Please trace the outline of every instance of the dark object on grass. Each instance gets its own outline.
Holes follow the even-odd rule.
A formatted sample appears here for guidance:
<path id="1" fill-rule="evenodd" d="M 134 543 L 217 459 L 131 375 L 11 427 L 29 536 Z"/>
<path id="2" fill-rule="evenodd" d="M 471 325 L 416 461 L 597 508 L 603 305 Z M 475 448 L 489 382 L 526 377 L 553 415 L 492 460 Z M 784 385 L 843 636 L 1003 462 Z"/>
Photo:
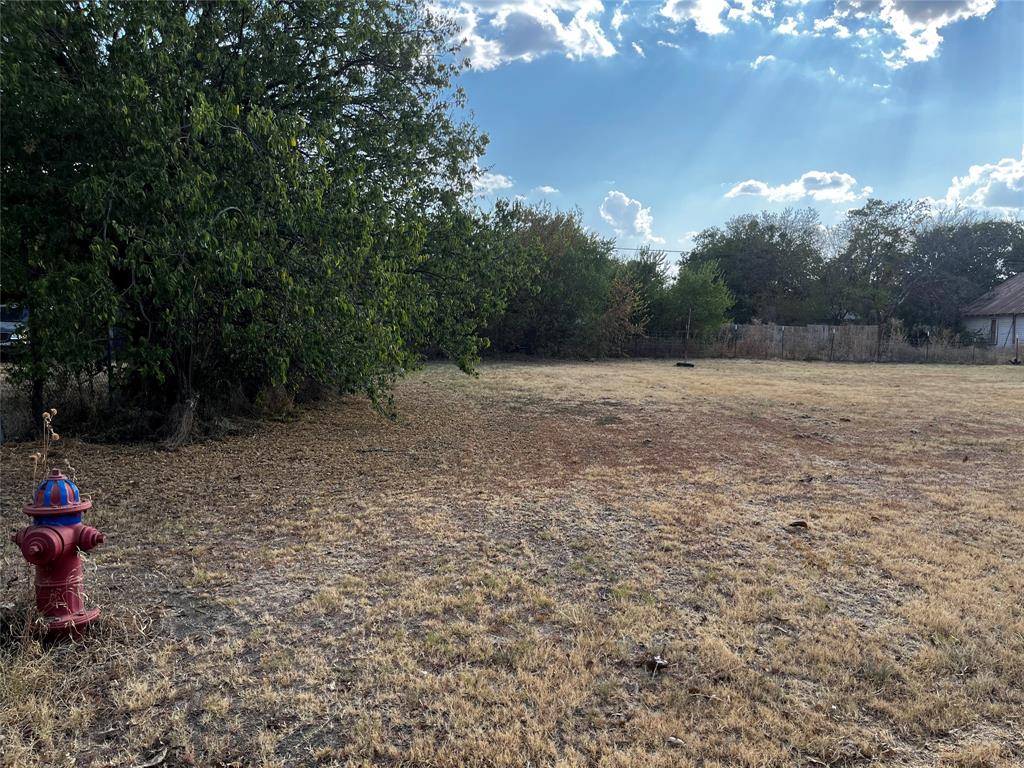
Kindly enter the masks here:
<path id="1" fill-rule="evenodd" d="M 670 665 L 670 662 L 664 658 L 665 648 L 664 644 L 660 653 L 647 657 L 644 662 L 645 668 L 651 673 L 652 679 L 656 676 L 658 672 Z"/>
<path id="2" fill-rule="evenodd" d="M 678 362 L 674 365 L 677 367 L 682 367 L 691 368 L 695 367 L 693 363 L 687 362 Z"/>
<path id="3" fill-rule="evenodd" d="M 801 529 L 806 529 L 809 527 L 806 521 L 801 519 L 797 519 L 788 524 L 788 527 L 792 528 Z"/>

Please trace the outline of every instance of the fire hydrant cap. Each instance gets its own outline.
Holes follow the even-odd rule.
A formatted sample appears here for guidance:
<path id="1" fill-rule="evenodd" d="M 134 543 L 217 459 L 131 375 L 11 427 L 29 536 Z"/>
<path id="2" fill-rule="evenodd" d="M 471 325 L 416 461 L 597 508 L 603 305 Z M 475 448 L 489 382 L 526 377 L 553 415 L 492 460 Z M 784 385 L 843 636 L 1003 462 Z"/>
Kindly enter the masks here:
<path id="1" fill-rule="evenodd" d="M 50 562 L 58 557 L 66 550 L 66 539 L 59 534 L 59 529 L 44 525 L 36 525 L 28 528 L 20 534 L 20 540 L 19 544 L 26 559 L 32 564 L 39 565 Z"/>
<path id="2" fill-rule="evenodd" d="M 65 476 L 60 470 L 55 468 L 51 470 L 49 475 L 37 488 L 32 502 L 24 507 L 24 514 L 34 517 L 58 517 L 78 514 L 92 507 L 92 502 L 88 500 L 82 500 L 78 487 L 73 481 Z"/>

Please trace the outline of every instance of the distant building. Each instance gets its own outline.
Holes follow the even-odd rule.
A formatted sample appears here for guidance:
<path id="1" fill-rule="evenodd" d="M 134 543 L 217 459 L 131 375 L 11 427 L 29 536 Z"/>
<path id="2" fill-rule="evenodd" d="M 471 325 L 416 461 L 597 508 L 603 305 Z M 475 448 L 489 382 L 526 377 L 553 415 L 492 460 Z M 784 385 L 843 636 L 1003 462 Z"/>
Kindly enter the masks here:
<path id="1" fill-rule="evenodd" d="M 999 347 L 1013 347 L 1017 341 L 1024 342 L 1024 271 L 1004 281 L 970 304 L 964 310 L 964 324 L 967 330 L 978 333 L 992 345 Z"/>

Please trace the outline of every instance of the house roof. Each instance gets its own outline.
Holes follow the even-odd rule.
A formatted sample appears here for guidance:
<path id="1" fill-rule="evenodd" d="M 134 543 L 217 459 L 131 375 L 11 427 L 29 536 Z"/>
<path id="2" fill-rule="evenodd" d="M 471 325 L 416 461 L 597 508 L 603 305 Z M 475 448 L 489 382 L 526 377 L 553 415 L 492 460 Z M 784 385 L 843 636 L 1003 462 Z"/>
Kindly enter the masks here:
<path id="1" fill-rule="evenodd" d="M 1002 282 L 970 304 L 963 311 L 964 316 L 980 316 L 1014 314 L 1024 314 L 1024 271 Z"/>

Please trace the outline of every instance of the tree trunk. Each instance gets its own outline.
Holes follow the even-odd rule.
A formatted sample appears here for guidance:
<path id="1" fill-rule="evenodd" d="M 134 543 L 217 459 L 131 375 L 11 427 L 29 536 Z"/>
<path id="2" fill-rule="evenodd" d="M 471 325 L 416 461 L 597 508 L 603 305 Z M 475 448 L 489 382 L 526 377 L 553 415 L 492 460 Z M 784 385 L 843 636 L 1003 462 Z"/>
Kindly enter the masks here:
<path id="1" fill-rule="evenodd" d="M 166 449 L 173 450 L 185 444 L 191 438 L 195 425 L 195 420 L 198 397 L 193 397 L 179 404 L 172 410 L 172 420 L 176 422 L 171 433 L 163 444 Z"/>

